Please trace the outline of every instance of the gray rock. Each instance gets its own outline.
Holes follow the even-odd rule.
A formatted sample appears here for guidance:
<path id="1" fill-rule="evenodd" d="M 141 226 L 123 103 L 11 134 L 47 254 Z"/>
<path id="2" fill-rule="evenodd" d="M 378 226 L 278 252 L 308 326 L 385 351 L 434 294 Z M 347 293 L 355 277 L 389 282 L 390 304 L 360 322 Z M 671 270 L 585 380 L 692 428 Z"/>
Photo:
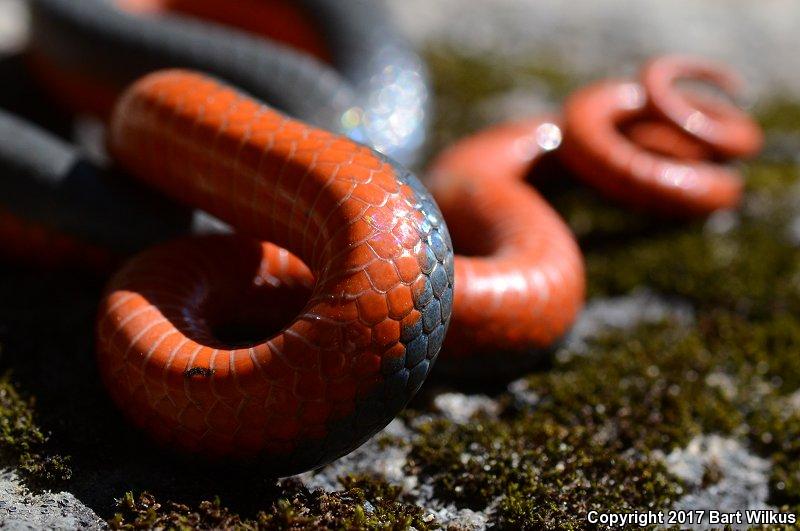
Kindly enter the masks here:
<path id="1" fill-rule="evenodd" d="M 467 395 L 459 393 L 441 393 L 434 400 L 434 406 L 443 416 L 452 421 L 461 424 L 469 423 L 473 416 L 479 413 L 483 413 L 491 417 L 495 417 L 499 414 L 500 406 L 496 401 L 485 395 Z"/>
<path id="2" fill-rule="evenodd" d="M 517 405 L 531 408 L 537 405 L 541 398 L 537 393 L 530 389 L 530 385 L 526 379 L 521 379 L 513 382 L 508 385 L 507 389 L 509 393 L 514 399 Z"/>
<path id="3" fill-rule="evenodd" d="M 787 403 L 792 411 L 800 412 L 800 390 L 797 390 L 787 398 Z"/>
<path id="4" fill-rule="evenodd" d="M 456 529 L 466 531 L 479 531 L 487 529 L 488 521 L 489 517 L 486 511 L 479 512 L 468 509 L 457 509 L 453 507 L 447 507 L 432 512 L 436 517 L 438 523 L 445 529 Z"/>
<path id="5" fill-rule="evenodd" d="M 637 289 L 628 295 L 617 297 L 592 299 L 587 305 L 557 355 L 562 362 L 575 354 L 583 355 L 588 353 L 590 340 L 606 333 L 616 330 L 629 330 L 643 323 L 655 323 L 665 320 L 674 320 L 680 323 L 691 323 L 694 319 L 694 313 L 690 303 L 674 298 L 665 298 L 647 289 Z"/>
<path id="6" fill-rule="evenodd" d="M 674 450 L 663 458 L 669 471 L 684 481 L 689 487 L 688 492 L 673 505 L 674 510 L 685 510 L 711 509 L 727 512 L 775 509 L 766 503 L 769 493 L 769 484 L 770 462 L 751 453 L 737 440 L 716 435 L 704 435 L 696 437 L 684 448 Z"/>
<path id="7" fill-rule="evenodd" d="M 704 231 L 711 234 L 723 235 L 729 233 L 738 226 L 740 220 L 737 212 L 729 210 L 723 210 L 714 213 L 709 216 L 704 225 Z"/>
<path id="8" fill-rule="evenodd" d="M 28 14 L 25 8 L 25 2 L 22 0 L 0 0 L 0 55 L 12 53 L 21 49 L 24 45 L 27 39 L 28 27 Z"/>
<path id="9" fill-rule="evenodd" d="M 107 524 L 69 492 L 57 492 L 31 493 L 23 486 L 15 472 L 5 469 L 0 474 L 0 529 L 26 530 L 45 529 L 107 529 Z"/>
<path id="10" fill-rule="evenodd" d="M 418 43 L 446 40 L 467 53 L 480 54 L 489 51 L 506 56 L 527 57 L 533 62 L 538 56 L 545 66 L 554 66 L 582 77 L 628 74 L 645 57 L 662 52 L 686 52 L 700 54 L 730 63 L 744 74 L 751 89 L 750 97 L 771 94 L 795 94 L 800 92 L 800 70 L 785 67 L 796 62 L 796 29 L 800 24 L 800 4 L 789 0 L 762 2 L 735 0 L 724 2 L 688 0 L 608 0 L 601 2 L 590 0 L 500 0 L 489 2 L 482 0 L 390 0 L 390 5 L 410 36 Z"/>

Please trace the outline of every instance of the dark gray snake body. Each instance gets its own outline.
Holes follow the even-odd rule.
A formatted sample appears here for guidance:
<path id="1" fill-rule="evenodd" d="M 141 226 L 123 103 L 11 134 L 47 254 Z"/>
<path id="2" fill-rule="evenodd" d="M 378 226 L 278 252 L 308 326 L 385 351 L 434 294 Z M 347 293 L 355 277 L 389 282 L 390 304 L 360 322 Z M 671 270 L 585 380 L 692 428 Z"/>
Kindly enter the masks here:
<path id="1" fill-rule="evenodd" d="M 392 28 L 382 3 L 369 0 L 303 0 L 301 4 L 323 30 L 333 57 L 333 65 L 325 65 L 316 59 L 281 44 L 218 25 L 178 16 L 141 17 L 120 10 L 106 0 L 33 0 L 33 45 L 60 64 L 77 66 L 124 86 L 147 72 L 168 67 L 183 67 L 210 73 L 292 115 L 309 123 L 363 142 L 404 164 L 412 162 L 423 144 L 429 104 L 426 74 L 419 58 Z"/>
<path id="2" fill-rule="evenodd" d="M 182 67 L 209 72 L 301 120 L 362 142 L 404 163 L 414 162 L 425 139 L 429 103 L 426 73 L 419 58 L 390 26 L 383 4 L 367 0 L 302 0 L 302 7 L 317 21 L 330 50 L 333 64 L 329 65 L 287 46 L 228 27 L 175 15 L 145 17 L 125 12 L 106 0 L 32 0 L 32 50 L 65 71 L 87 72 L 109 85 L 121 88 L 148 72 L 167 67 Z M 0 148 L 0 208 L 60 233 L 125 254 L 161 240 L 186 232 L 220 230 L 214 220 L 187 211 L 180 215 L 163 208 L 163 200 L 133 184 L 86 161 L 75 147 L 11 115 L 0 114 L 0 132 L 5 143 Z"/>

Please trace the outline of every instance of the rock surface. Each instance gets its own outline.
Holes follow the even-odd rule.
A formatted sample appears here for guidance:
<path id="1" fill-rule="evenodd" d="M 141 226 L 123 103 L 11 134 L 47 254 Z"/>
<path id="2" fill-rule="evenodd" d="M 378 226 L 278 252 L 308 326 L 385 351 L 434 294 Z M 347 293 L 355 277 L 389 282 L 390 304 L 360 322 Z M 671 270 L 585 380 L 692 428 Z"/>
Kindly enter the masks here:
<path id="1" fill-rule="evenodd" d="M 55 529 L 61 530 L 80 529 L 104 529 L 107 525 L 93 511 L 84 505 L 69 492 L 50 492 L 31 494 L 21 483 L 13 471 L 5 470 L 0 473 L 0 529 L 18 530 Z"/>
<path id="2" fill-rule="evenodd" d="M 747 0 L 716 1 L 676 0 L 666 2 L 659 0 L 575 0 L 568 2 L 555 0 L 389 0 L 403 26 L 416 42 L 449 41 L 459 48 L 477 53 L 487 52 L 539 58 L 545 63 L 584 76 L 623 72 L 651 54 L 667 52 L 688 52 L 701 54 L 728 62 L 742 71 L 750 82 L 753 96 L 774 93 L 796 94 L 800 89 L 800 69 L 786 67 L 796 63 L 796 29 L 800 24 L 800 5 L 790 0 L 755 2 Z"/>
<path id="3" fill-rule="evenodd" d="M 769 461 L 752 454 L 739 441 L 714 435 L 695 437 L 685 448 L 674 450 L 664 458 L 667 465 L 668 470 L 686 482 L 690 490 L 674 504 L 673 509 L 678 510 L 713 509 L 725 512 L 731 512 L 753 510 L 776 510 L 766 503 L 769 492 L 768 485 L 770 466 Z"/>

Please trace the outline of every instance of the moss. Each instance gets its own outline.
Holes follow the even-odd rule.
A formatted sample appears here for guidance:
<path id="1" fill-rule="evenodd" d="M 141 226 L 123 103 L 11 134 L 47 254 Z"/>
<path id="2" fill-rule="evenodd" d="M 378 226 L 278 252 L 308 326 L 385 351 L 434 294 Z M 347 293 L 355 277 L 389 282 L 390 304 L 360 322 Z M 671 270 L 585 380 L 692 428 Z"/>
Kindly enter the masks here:
<path id="1" fill-rule="evenodd" d="M 736 226 L 724 233 L 713 232 L 700 224 L 681 226 L 633 241 L 627 239 L 587 252 L 587 274 L 592 295 L 620 294 L 642 285 L 647 285 L 659 291 L 683 296 L 702 308 L 722 307 L 742 311 L 753 317 L 767 317 L 779 311 L 800 310 L 800 297 L 797 280 L 800 273 L 800 250 L 789 241 L 787 228 L 791 220 L 788 202 L 794 197 L 788 184 L 797 180 L 797 168 L 788 166 L 762 166 L 749 170 L 753 180 L 750 194 Z"/>
<path id="2" fill-rule="evenodd" d="M 768 320 L 758 321 L 749 321 L 734 313 L 718 311 L 702 318 L 701 324 L 705 343 L 718 359 L 717 370 L 723 370 L 742 384 L 753 385 L 766 384 L 777 397 L 800 389 L 800 359 L 797 355 L 797 347 L 800 343 L 800 323 L 799 316 L 782 313 L 777 314 Z"/>
<path id="3" fill-rule="evenodd" d="M 109 522 L 113 529 L 150 529 L 154 528 L 173 529 L 276 529 L 291 530 L 314 529 L 372 529 L 379 530 L 432 529 L 436 527 L 436 520 L 421 508 L 401 500 L 402 490 L 372 478 L 352 476 L 341 478 L 344 489 L 336 492 L 310 491 L 297 482 L 287 480 L 282 487 L 282 495 L 264 510 L 259 511 L 251 517 L 245 518 L 223 505 L 219 498 L 209 501 L 202 501 L 192 506 L 182 503 L 170 502 L 161 503 L 152 494 L 145 492 L 136 497 L 128 491 L 118 504 L 118 511 Z"/>
<path id="4" fill-rule="evenodd" d="M 35 418 L 35 401 L 31 399 L 23 399 L 6 374 L 0 381 L 0 455 L 5 462 L 14 464 L 31 486 L 58 486 L 69 480 L 72 474 L 67 457 L 48 454 L 46 435 L 38 425 Z"/>
<path id="5" fill-rule="evenodd" d="M 769 457 L 772 462 L 772 468 L 770 481 L 771 491 L 770 502 L 776 505 L 800 514 L 800 408 L 789 404 L 781 397 L 767 397 L 758 408 L 754 408 L 749 419 L 749 434 L 752 445 L 763 455 Z"/>
<path id="6" fill-rule="evenodd" d="M 556 528 L 586 525 L 586 514 L 590 509 L 623 510 L 666 507 L 681 489 L 678 482 L 666 473 L 661 462 L 633 453 L 617 451 L 614 445 L 601 438 L 591 427 L 569 426 L 533 415 L 523 414 L 500 421 L 486 419 L 462 426 L 440 419 L 421 426 L 420 437 L 414 445 L 409 466 L 413 472 L 421 474 L 432 482 L 439 498 L 480 511 L 495 502 L 494 523 L 503 528 Z"/>
<path id="7" fill-rule="evenodd" d="M 436 520 L 422 508 L 414 504 L 404 501 L 405 495 L 402 488 L 372 477 L 350 475 L 339 479 L 346 492 L 358 494 L 363 504 L 369 503 L 371 508 L 364 511 L 368 515 L 364 523 L 365 527 L 375 529 L 407 529 L 412 528 L 420 530 L 437 528 Z"/>
<path id="8" fill-rule="evenodd" d="M 635 331 L 613 334 L 594 345 L 594 355 L 588 358 L 578 358 L 561 369 L 529 378 L 529 387 L 542 398 L 537 414 L 570 426 L 590 426 L 597 433 L 610 438 L 609 444 L 620 450 L 634 448 L 646 452 L 656 448 L 668 450 L 686 443 L 694 436 L 707 432 L 731 432 L 741 423 L 742 417 L 729 397 L 721 389 L 707 386 L 706 377 L 720 368 L 717 352 L 707 348 L 702 334 L 697 330 L 679 327 L 666 323 L 658 326 L 645 326 Z"/>
<path id="9" fill-rule="evenodd" d="M 240 517 L 222 506 L 218 498 L 213 501 L 203 501 L 194 509 L 184 504 L 169 502 L 162 504 L 158 502 L 152 494 L 145 492 L 136 497 L 129 491 L 121 499 L 118 504 L 120 511 L 108 522 L 113 529 L 186 529 L 193 528 L 204 529 L 237 528 L 245 529 L 254 527 L 252 523 L 242 521 Z"/>
<path id="10" fill-rule="evenodd" d="M 512 400 L 500 400 L 509 405 L 500 419 L 480 418 L 463 426 L 439 419 L 423 424 L 411 450 L 410 471 L 432 482 L 439 497 L 473 509 L 483 509 L 495 503 L 494 523 L 503 528 L 585 528 L 588 510 L 624 511 L 667 508 L 683 492 L 680 481 L 668 473 L 652 451 L 686 444 L 695 435 L 710 432 L 733 432 L 745 418 L 732 397 L 706 383 L 706 377 L 718 368 L 718 355 L 705 347 L 701 330 L 684 330 L 669 322 L 628 332 L 609 335 L 593 345 L 591 357 L 576 357 L 550 371 L 528 377 L 528 388 L 540 398 L 534 409 L 515 407 Z"/>
<path id="11" fill-rule="evenodd" d="M 428 48 L 424 54 L 432 75 L 436 110 L 431 141 L 428 146 L 428 154 L 434 154 L 457 139 L 488 125 L 481 104 L 490 98 L 517 89 L 530 92 L 551 100 L 560 99 L 578 85 L 578 80 L 563 70 L 546 61 L 527 62 L 523 61 L 511 61 L 506 58 L 471 55 L 448 46 L 437 45 Z"/>
<path id="12" fill-rule="evenodd" d="M 756 163 L 747 166 L 747 199 L 733 227 L 720 233 L 698 223 L 663 230 L 639 219 L 633 220 L 634 231 L 623 223 L 610 226 L 607 207 L 595 208 L 594 202 L 577 200 L 571 204 L 572 209 L 588 208 L 589 230 L 585 231 L 590 291 L 594 294 L 621 294 L 641 285 L 689 299 L 698 310 L 698 325 L 687 331 L 669 327 L 609 338 L 595 346 L 596 362 L 580 362 L 568 372 L 537 377 L 536 392 L 545 395 L 555 389 L 555 399 L 544 405 L 562 420 L 572 422 L 609 422 L 608 418 L 598 419 L 591 406 L 602 403 L 604 411 L 633 413 L 628 424 L 612 419 L 610 424 L 633 446 L 658 444 L 667 448 L 685 443 L 689 434 L 718 432 L 747 437 L 752 447 L 773 462 L 770 503 L 796 510 L 800 507 L 800 457 L 797 444 L 800 427 L 797 410 L 787 406 L 785 396 L 800 389 L 800 358 L 795 354 L 800 340 L 798 296 L 800 265 L 797 247 L 789 240 L 787 228 L 796 214 L 798 170 L 794 164 Z M 675 403 L 656 391 L 664 386 L 648 377 L 646 353 L 656 357 L 657 373 L 677 386 Z M 665 363 L 691 366 L 695 384 L 677 372 L 665 371 Z M 626 378 L 641 382 L 648 393 L 637 393 L 635 388 L 624 384 Z M 728 386 L 705 386 L 717 374 L 728 380 Z M 681 339 L 663 341 L 663 333 L 682 334 Z M 615 349 L 623 356 L 612 356 Z"/>
<path id="13" fill-rule="evenodd" d="M 591 356 L 573 356 L 549 372 L 528 376 L 528 389 L 540 397 L 534 409 L 514 406 L 513 400 L 500 400 L 508 406 L 500 419 L 478 418 L 465 426 L 439 419 L 422 424 L 411 451 L 410 471 L 431 482 L 440 498 L 476 510 L 494 504 L 494 523 L 502 527 L 553 528 L 584 528 L 586 512 L 600 506 L 607 510 L 666 509 L 682 492 L 682 486 L 653 456 L 655 450 L 669 451 L 686 445 L 696 435 L 713 433 L 746 438 L 754 450 L 774 461 L 771 504 L 800 509 L 800 411 L 786 406 L 787 395 L 800 387 L 800 361 L 795 354 L 800 334 L 800 320 L 787 314 L 764 322 L 748 322 L 738 313 L 717 310 L 700 315 L 696 327 L 675 326 L 671 321 L 607 335 L 591 344 Z M 708 469 L 703 480 L 709 484 L 719 481 L 721 470 Z"/>
<path id="14" fill-rule="evenodd" d="M 800 103 L 796 98 L 788 97 L 779 97 L 773 99 L 756 110 L 756 114 L 759 122 L 765 130 L 769 132 L 774 131 L 796 131 L 800 132 Z"/>
<path id="15" fill-rule="evenodd" d="M 748 201 L 758 200 L 770 204 L 778 210 L 771 215 L 784 213 L 785 209 L 780 201 L 786 193 L 791 191 L 798 183 L 799 171 L 797 165 L 793 163 L 771 163 L 758 162 L 747 165 L 744 171 L 747 193 L 756 197 L 748 197 Z"/>

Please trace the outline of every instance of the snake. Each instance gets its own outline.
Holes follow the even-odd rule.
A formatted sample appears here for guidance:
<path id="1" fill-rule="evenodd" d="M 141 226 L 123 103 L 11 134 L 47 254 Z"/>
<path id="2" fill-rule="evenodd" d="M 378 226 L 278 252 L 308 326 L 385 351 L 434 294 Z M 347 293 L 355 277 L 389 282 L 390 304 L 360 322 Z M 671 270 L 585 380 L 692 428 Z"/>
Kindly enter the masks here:
<path id="1" fill-rule="evenodd" d="M 455 260 L 457 288 L 451 327 L 442 359 L 449 365 L 476 365 L 471 371 L 486 375 L 488 363 L 517 370 L 527 360 L 537 359 L 534 353 L 545 350 L 564 336 L 580 313 L 585 296 L 585 276 L 582 256 L 571 230 L 547 202 L 526 180 L 546 154 L 556 149 L 562 141 L 558 117 L 546 115 L 498 125 L 458 141 L 439 155 L 432 163 L 426 183 L 448 221 L 458 254 Z"/>
<path id="2" fill-rule="evenodd" d="M 739 78 L 730 69 L 709 61 L 678 55 L 668 55 L 651 60 L 641 71 L 639 80 L 604 80 L 583 88 L 570 95 L 564 105 L 564 140 L 559 152 L 563 164 L 573 170 L 574 175 L 607 196 L 633 208 L 674 217 L 693 217 L 707 215 L 717 210 L 734 208 L 741 200 L 744 184 L 742 176 L 734 169 L 718 163 L 717 159 L 750 156 L 758 152 L 763 144 L 763 136 L 757 124 L 743 111 L 719 98 L 677 90 L 674 83 L 681 79 L 705 81 L 730 93 L 735 93 Z"/>
<path id="3" fill-rule="evenodd" d="M 200 234 L 224 230 L 223 226 L 203 212 L 181 207 L 127 178 L 119 170 L 101 167 L 88 158 L 75 146 L 30 122 L 0 110 L 0 166 L 4 170 L 0 185 L 3 199 L 0 211 L 0 238 L 5 256 L 12 255 L 28 263 L 108 272 L 126 257 L 155 243 L 189 233 Z"/>
<path id="4" fill-rule="evenodd" d="M 382 3 L 369 0 L 238 0 L 224 3 L 211 0 L 31 0 L 32 22 L 31 61 L 44 86 L 50 88 L 53 97 L 72 108 L 107 116 L 120 91 L 143 74 L 162 68 L 181 67 L 207 72 L 225 80 L 301 120 L 370 145 L 406 165 L 414 163 L 425 143 L 430 101 L 427 74 L 420 58 L 394 28 Z M 276 40 L 283 38 L 296 46 L 292 47 Z"/>
<path id="5" fill-rule="evenodd" d="M 238 0 L 224 5 L 208 0 L 81 0 L 35 0 L 31 2 L 31 42 L 26 56 L 31 72 L 48 95 L 71 112 L 90 113 L 106 120 L 121 90 L 144 73 L 167 66 L 196 68 L 217 75 L 302 120 L 366 143 L 405 163 L 414 162 L 423 146 L 429 118 L 429 84 L 423 62 L 391 24 L 382 3 L 359 0 L 311 0 L 296 3 L 283 0 Z M 28 261 L 83 267 L 91 263 L 93 270 L 109 271 L 125 257 L 148 246 L 187 232 L 199 234 L 228 230 L 201 211 L 189 212 L 167 207 L 161 198 L 117 172 L 93 164 L 74 146 L 1 110 L 0 125 L 6 143 L 0 149 L 0 165 L 8 169 L 7 179 L 0 180 L 3 254 L 9 255 L 21 247 L 14 242 L 27 242 L 27 251 L 15 255 Z"/>
<path id="6" fill-rule="evenodd" d="M 422 385 L 443 343 L 452 308 L 454 276 L 452 244 L 442 215 L 427 191 L 411 173 L 370 148 L 298 121 L 210 78 L 183 70 L 150 74 L 125 91 L 115 107 L 109 129 L 109 148 L 115 159 L 133 175 L 171 197 L 203 209 L 237 228 L 238 235 L 172 242 L 137 255 L 112 278 L 100 306 L 97 337 L 99 369 L 114 400 L 135 424 L 171 447 L 217 459 L 255 459 L 276 473 L 289 474 L 319 466 L 349 451 L 386 425 Z M 263 287 L 272 281 L 310 289 L 310 298 L 292 322 L 276 334 L 238 345 L 222 341 L 214 330 L 225 320 L 265 304 Z"/>
<path id="7" fill-rule="evenodd" d="M 17 207 L 0 214 L 0 237 L 21 240 L 41 229 L 18 221 L 27 214 L 58 229 L 42 246 L 75 257 L 132 256 L 109 280 L 97 314 L 97 362 L 108 393 L 129 420 L 167 448 L 213 460 L 255 462 L 273 474 L 288 475 L 319 467 L 353 450 L 389 423 L 417 392 L 438 359 L 457 370 L 472 366 L 487 374 L 549 351 L 567 334 L 583 307 L 586 285 L 582 254 L 568 226 L 530 183 L 544 157 L 552 153 L 580 179 L 616 200 L 671 216 L 696 216 L 735 206 L 741 195 L 741 177 L 719 162 L 756 153 L 761 139 L 745 114 L 713 98 L 671 94 L 678 79 L 702 79 L 734 93 L 731 74 L 690 58 L 668 57 L 648 62 L 637 81 L 605 81 L 577 91 L 565 103 L 563 116 L 543 116 L 501 124 L 461 140 L 434 159 L 423 184 L 398 161 L 414 160 L 423 142 L 428 102 L 423 66 L 391 33 L 384 38 L 364 21 L 386 19 L 371 3 L 308 0 L 298 3 L 242 0 L 223 14 L 215 2 L 174 0 L 34 0 L 31 67 L 53 96 L 71 109 L 94 112 L 108 121 L 108 148 L 116 167 L 103 169 L 84 159 L 74 147 L 10 116 L 0 116 L 0 124 L 24 132 L 0 157 L 0 164 L 18 168 L 10 181 Z M 220 226 L 196 212 L 206 212 L 233 228 L 236 234 L 220 234 Z M 198 22 L 185 15 L 209 18 L 238 29 Z M 281 35 L 286 20 L 301 31 Z M 308 24 L 310 12 L 329 25 Z M 293 49 L 266 39 L 264 35 L 292 43 Z M 340 36 L 354 24 L 357 36 Z M 20 145 L 30 158 L 15 158 Z"/>
<path id="8" fill-rule="evenodd" d="M 736 98 L 741 93 L 744 82 L 738 74 L 730 68 L 702 58 L 680 55 L 667 55 L 649 60 L 642 69 L 640 77 L 649 101 L 649 106 L 658 117 L 677 126 L 724 158 L 743 158 L 752 157 L 760 151 L 764 143 L 763 133 L 757 123 L 742 109 L 719 98 L 709 99 L 674 89 L 675 84 L 682 79 L 705 81 L 712 84 L 732 98 Z"/>

